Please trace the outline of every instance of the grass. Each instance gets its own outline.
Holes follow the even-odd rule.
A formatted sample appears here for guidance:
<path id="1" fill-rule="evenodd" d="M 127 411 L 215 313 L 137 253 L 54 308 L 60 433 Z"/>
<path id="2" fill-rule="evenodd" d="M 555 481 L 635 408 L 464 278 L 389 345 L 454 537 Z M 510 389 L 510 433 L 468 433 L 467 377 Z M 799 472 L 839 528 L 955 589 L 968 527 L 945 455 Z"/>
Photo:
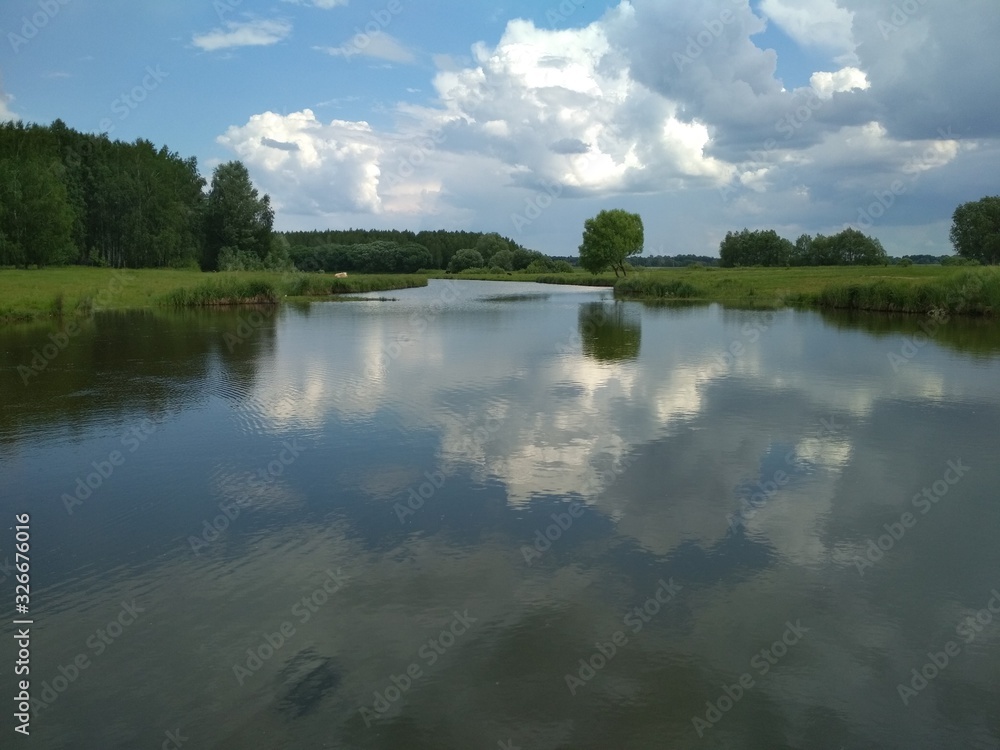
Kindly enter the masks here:
<path id="1" fill-rule="evenodd" d="M 634 273 L 616 285 L 615 295 L 622 298 L 650 300 L 679 299 L 715 301 L 737 306 L 770 307 L 798 306 L 863 311 L 921 313 L 938 310 L 967 315 L 994 316 L 1000 313 L 1000 271 L 991 268 L 969 269 L 934 266 L 880 267 L 834 267 L 726 269 L 702 268 L 645 270 Z"/>
<path id="2" fill-rule="evenodd" d="M 322 274 L 246 272 L 207 273 L 191 270 L 157 269 L 120 270 L 71 266 L 33 270 L 0 269 L 0 323 L 27 322 L 75 314 L 87 314 L 94 310 L 144 309 L 167 306 L 200 306 L 242 304 L 272 304 L 284 299 L 364 293 L 427 285 L 427 277 L 416 275 L 354 275 L 341 279 Z"/>
<path id="3" fill-rule="evenodd" d="M 913 313 L 943 310 L 952 313 L 990 317 L 1000 316 L 1000 269 L 927 266 L 864 267 L 638 269 L 618 281 L 612 274 L 594 275 L 581 271 L 556 274 L 431 273 L 430 277 L 602 286 L 615 287 L 616 297 L 653 301 L 712 301 L 734 306 L 763 307 L 805 306 L 823 309 Z M 279 301 L 355 294 L 425 286 L 428 275 L 354 275 L 341 279 L 325 274 L 241 272 L 208 274 L 190 270 L 150 269 L 130 270 L 66 267 L 36 270 L 0 270 L 0 323 L 24 322 L 75 314 L 85 314 L 97 309 L 139 309 L 169 306 L 199 306 L 245 304 L 273 304 Z"/>

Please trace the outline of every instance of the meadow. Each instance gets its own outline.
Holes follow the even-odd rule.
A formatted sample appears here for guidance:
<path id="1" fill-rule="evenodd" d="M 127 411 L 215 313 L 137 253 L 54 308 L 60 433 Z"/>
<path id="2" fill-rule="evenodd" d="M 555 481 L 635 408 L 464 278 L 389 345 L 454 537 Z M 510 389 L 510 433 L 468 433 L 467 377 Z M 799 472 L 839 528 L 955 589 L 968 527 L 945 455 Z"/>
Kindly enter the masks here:
<path id="1" fill-rule="evenodd" d="M 324 274 L 261 272 L 231 272 L 205 273 L 194 270 L 150 269 L 117 269 L 68 266 L 31 270 L 0 270 L 0 323 L 25 322 L 72 314 L 88 314 L 94 310 L 113 310 L 241 304 L 261 304 L 276 303 L 284 299 L 326 297 L 422 286 L 427 285 L 427 277 L 422 275 L 355 275 L 340 279 Z"/>
<path id="2" fill-rule="evenodd" d="M 626 277 L 616 279 L 613 273 L 595 275 L 578 270 L 573 273 L 542 275 L 461 273 L 457 277 L 490 280 L 518 279 L 554 283 L 609 286 L 614 288 L 616 298 L 650 301 L 709 301 L 744 307 L 807 307 L 880 312 L 921 313 L 939 310 L 951 313 L 993 317 L 1000 312 L 1000 270 L 989 267 L 911 266 L 858 266 L 718 268 L 701 266 L 659 269 L 636 268 Z"/>
<path id="3" fill-rule="evenodd" d="M 340 279 L 321 273 L 230 272 L 206 273 L 193 270 L 92 268 L 71 266 L 33 270 L 0 270 L 0 323 L 30 321 L 100 310 L 276 303 L 286 299 L 313 299 L 422 286 L 431 278 L 519 281 L 613 287 L 617 298 L 650 301 L 708 301 L 743 307 L 801 307 L 923 314 L 934 310 L 993 318 L 1000 310 L 1000 270 L 989 268 L 912 266 L 762 268 L 734 268 L 692 267 L 672 269 L 636 269 L 623 279 L 607 273 L 595 275 L 580 270 L 559 274 L 465 272 L 453 275 L 435 271 L 412 274 L 354 275 Z"/>

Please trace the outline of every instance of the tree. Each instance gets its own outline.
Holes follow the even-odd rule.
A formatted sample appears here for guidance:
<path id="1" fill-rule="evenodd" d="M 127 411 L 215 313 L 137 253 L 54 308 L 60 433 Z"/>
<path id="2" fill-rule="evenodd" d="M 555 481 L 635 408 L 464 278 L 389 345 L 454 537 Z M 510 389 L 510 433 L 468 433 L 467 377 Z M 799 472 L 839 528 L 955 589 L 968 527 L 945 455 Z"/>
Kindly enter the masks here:
<path id="1" fill-rule="evenodd" d="M 452 258 L 448 265 L 447 272 L 456 273 L 471 268 L 480 268 L 484 266 L 485 262 L 481 254 L 477 250 L 467 248 L 458 251 Z"/>
<path id="2" fill-rule="evenodd" d="M 59 163 L 41 158 L 30 158 L 22 161 L 0 159 L 0 265 L 57 265 L 71 262 L 76 257 L 72 239 L 74 215 L 60 171 Z"/>
<path id="3" fill-rule="evenodd" d="M 235 254 L 245 253 L 263 261 L 270 249 L 274 213 L 268 196 L 259 197 L 257 189 L 253 187 L 246 167 L 239 160 L 220 165 L 215 169 L 205 212 L 205 244 L 202 266 L 204 270 L 216 270 L 221 249 L 227 247 Z"/>
<path id="4" fill-rule="evenodd" d="M 596 217 L 586 220 L 583 235 L 583 241 L 579 249 L 581 266 L 595 275 L 610 267 L 614 270 L 617 278 L 620 270 L 623 275 L 627 275 L 625 264 L 627 258 L 642 252 L 644 241 L 644 233 L 642 221 L 639 214 L 630 213 L 622 209 L 601 210 Z"/>
<path id="5" fill-rule="evenodd" d="M 789 264 L 793 255 L 795 248 L 790 241 L 781 237 L 773 230 L 751 230 L 745 229 L 738 233 L 728 232 L 720 246 L 720 265 L 724 267 L 751 266 L 785 266 Z"/>
<path id="6" fill-rule="evenodd" d="M 953 215 L 953 223 L 950 233 L 950 238 L 959 256 L 968 260 L 976 260 L 982 263 L 994 264 L 1000 262 L 1000 196 L 983 197 L 978 201 L 964 203 L 957 207 Z"/>
<path id="7" fill-rule="evenodd" d="M 475 244 L 474 249 L 479 252 L 483 259 L 485 264 L 489 264 L 494 254 L 504 251 L 510 251 L 512 244 L 497 233 L 489 233 L 482 236 Z"/>
<path id="8" fill-rule="evenodd" d="M 506 271 L 512 271 L 514 257 L 512 252 L 508 249 L 503 249 L 494 253 L 490 260 L 490 265 L 498 267 Z"/>
<path id="9" fill-rule="evenodd" d="M 879 240 L 865 235 L 856 229 L 848 228 L 835 235 L 830 236 L 818 235 L 812 242 L 812 265 L 883 265 L 888 263 L 888 257 Z"/>

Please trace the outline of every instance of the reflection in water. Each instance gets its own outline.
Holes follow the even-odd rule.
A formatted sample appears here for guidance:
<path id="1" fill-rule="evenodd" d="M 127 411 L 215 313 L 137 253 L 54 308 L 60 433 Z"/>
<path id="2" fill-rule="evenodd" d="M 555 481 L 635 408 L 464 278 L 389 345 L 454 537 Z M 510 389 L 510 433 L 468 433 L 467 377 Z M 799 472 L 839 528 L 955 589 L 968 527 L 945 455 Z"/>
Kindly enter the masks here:
<path id="1" fill-rule="evenodd" d="M 600 362 L 610 362 L 635 359 L 639 356 L 641 337 L 641 318 L 637 311 L 630 310 L 626 304 L 618 302 L 589 302 L 580 305 L 578 326 L 582 342 L 583 353 Z"/>
<path id="2" fill-rule="evenodd" d="M 23 386 L 15 370 L 52 331 L 22 328 L 0 332 L 0 372 L 12 385 L 3 389 L 0 515 L 31 511 L 33 616 L 32 685 L 42 704 L 32 728 L 40 747 L 126 749 L 158 746 L 178 726 L 194 747 L 490 748 L 500 742 L 534 748 L 996 747 L 1000 739 L 994 684 L 1000 669 L 1000 623 L 994 619 L 970 643 L 956 631 L 1000 590 L 994 429 L 1000 416 L 1000 364 L 984 344 L 971 356 L 934 336 L 904 368 L 888 359 L 910 336 L 910 329 L 878 331 L 830 325 L 819 313 L 652 307 L 607 301 L 607 291 L 478 282 L 432 282 L 428 288 L 395 292 L 398 301 L 316 304 L 250 320 L 249 310 L 98 316 L 41 375 Z M 961 646 L 951 665 L 904 705 L 897 688 L 951 639 Z M 949 473 L 949 462 L 970 468 L 932 504 L 913 503 Z M 102 469 L 107 474 L 71 514 L 60 497 Z M 136 451 L 123 448 L 122 436 L 147 418 L 157 425 Z M 125 602 L 141 609 L 134 623 L 101 642 Z M 81 653 L 90 664 L 71 684 L 55 683 Z M 997 337 L 955 320 L 955 336 Z M 655 600 L 663 580 L 681 588 L 667 603 Z M 12 556 L 10 536 L 0 536 L 0 561 Z M 747 675 L 740 698 L 720 702 Z"/>
<path id="3" fill-rule="evenodd" d="M 1000 328 L 994 319 L 940 315 L 881 314 L 852 311 L 824 311 L 820 313 L 826 322 L 838 328 L 860 330 L 878 337 L 900 335 L 910 338 L 917 346 L 922 347 L 925 341 L 932 340 L 937 344 L 962 352 L 978 355 L 990 356 L 1000 353 Z"/>

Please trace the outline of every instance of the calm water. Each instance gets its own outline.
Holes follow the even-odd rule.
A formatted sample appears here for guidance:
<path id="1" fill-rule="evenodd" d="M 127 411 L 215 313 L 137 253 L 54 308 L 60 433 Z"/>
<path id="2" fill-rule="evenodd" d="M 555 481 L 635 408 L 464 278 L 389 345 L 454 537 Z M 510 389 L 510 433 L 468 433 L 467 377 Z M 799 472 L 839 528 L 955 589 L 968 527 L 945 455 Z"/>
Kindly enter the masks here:
<path id="1" fill-rule="evenodd" d="M 31 516 L 31 693 L 37 703 L 29 740 L 13 736 L 13 578 L 4 568 L 2 747 L 73 748 L 538 748 L 995 748 L 1000 746 L 1000 471 L 996 459 L 1000 413 L 1000 328 L 953 321 L 912 343 L 921 319 L 823 317 L 819 313 L 734 311 L 715 306 L 669 308 L 615 303 L 606 290 L 465 281 L 389 293 L 396 300 L 316 304 L 279 310 L 99 315 L 45 353 L 53 326 L 0 331 L 0 560 L 14 561 L 14 514 Z M 27 375 L 36 349 L 45 368 Z"/>

